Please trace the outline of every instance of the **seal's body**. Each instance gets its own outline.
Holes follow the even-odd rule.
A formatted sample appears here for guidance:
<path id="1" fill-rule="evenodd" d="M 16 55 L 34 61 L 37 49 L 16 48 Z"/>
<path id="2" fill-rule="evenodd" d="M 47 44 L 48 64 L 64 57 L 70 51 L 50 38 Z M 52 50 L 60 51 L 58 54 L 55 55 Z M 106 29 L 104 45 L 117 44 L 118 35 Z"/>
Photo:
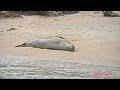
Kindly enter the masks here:
<path id="1" fill-rule="evenodd" d="M 48 38 L 38 39 L 34 39 L 27 42 L 23 44 L 16 46 L 17 47 L 32 47 L 44 49 L 49 49 L 60 50 L 73 51 L 74 51 L 75 48 L 74 45 L 73 45 L 66 39 L 62 37 L 54 37 L 52 38 Z"/>

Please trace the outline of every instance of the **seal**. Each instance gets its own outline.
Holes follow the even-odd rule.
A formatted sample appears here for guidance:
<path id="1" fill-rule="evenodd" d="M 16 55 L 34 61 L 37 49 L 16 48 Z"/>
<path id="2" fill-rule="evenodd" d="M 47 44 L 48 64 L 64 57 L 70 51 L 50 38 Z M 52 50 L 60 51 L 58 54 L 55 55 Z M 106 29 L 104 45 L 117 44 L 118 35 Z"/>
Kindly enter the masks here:
<path id="1" fill-rule="evenodd" d="M 61 50 L 70 51 L 74 51 L 75 47 L 74 45 L 70 43 L 67 39 L 59 36 L 55 36 L 55 37 L 44 38 L 38 39 L 33 39 L 22 44 L 15 47 L 31 47 L 45 49 Z"/>

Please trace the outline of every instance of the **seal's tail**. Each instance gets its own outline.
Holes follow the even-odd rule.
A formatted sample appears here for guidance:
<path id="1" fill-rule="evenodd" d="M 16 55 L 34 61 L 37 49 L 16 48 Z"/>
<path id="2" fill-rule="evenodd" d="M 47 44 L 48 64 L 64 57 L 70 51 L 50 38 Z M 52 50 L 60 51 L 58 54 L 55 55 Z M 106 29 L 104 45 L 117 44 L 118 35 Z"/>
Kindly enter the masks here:
<path id="1" fill-rule="evenodd" d="M 26 45 L 26 43 L 24 43 L 20 45 L 15 46 L 18 47 L 25 47 Z"/>

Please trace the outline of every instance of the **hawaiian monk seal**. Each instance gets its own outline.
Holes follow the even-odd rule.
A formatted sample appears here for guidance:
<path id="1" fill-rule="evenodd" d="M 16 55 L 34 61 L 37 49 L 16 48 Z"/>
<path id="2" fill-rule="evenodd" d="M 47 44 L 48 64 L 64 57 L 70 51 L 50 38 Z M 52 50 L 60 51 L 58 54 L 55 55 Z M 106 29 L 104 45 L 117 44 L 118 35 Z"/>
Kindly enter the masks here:
<path id="1" fill-rule="evenodd" d="M 33 39 L 29 41 L 28 41 L 23 44 L 16 46 L 17 47 L 33 47 L 37 48 L 46 49 L 61 50 L 70 51 L 74 51 L 75 47 L 73 44 L 72 44 L 66 39 L 62 37 L 55 36 L 55 37 L 48 38 L 38 39 Z"/>

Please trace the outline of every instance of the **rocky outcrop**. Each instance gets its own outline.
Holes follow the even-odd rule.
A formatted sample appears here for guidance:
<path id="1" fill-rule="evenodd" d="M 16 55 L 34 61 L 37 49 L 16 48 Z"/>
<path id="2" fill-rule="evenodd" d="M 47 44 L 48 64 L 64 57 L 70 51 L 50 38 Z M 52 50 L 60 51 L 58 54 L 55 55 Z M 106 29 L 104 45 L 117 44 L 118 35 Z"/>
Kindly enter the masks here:
<path id="1" fill-rule="evenodd" d="M 103 16 L 112 17 L 120 17 L 120 12 L 118 11 L 103 11 L 101 12 L 105 15 Z"/>
<path id="2" fill-rule="evenodd" d="M 80 11 L 0 11 L 0 17 L 5 18 L 12 17 L 10 18 L 17 17 L 23 17 L 20 15 L 36 15 L 49 16 L 59 16 L 63 15 L 70 14 L 78 13 Z"/>
<path id="3" fill-rule="evenodd" d="M 50 16 L 57 16 L 61 15 L 72 14 L 80 12 L 78 11 L 19 11 L 15 12 L 17 13 L 25 15 L 37 15 Z"/>
<path id="4" fill-rule="evenodd" d="M 12 11 L 0 11 L 0 18 L 5 18 L 12 17 L 10 18 L 19 17 L 23 17 L 18 13 L 16 13 Z"/>

